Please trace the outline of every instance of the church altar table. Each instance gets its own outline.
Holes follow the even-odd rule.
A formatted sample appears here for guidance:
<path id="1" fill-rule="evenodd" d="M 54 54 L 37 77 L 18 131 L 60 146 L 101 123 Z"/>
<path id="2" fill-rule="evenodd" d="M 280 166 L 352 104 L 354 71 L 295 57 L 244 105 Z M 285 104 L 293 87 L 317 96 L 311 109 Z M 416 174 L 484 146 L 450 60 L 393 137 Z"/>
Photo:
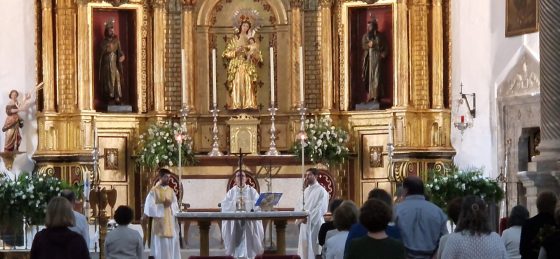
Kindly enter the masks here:
<path id="1" fill-rule="evenodd" d="M 217 220 L 272 220 L 275 224 L 277 236 L 277 253 L 283 255 L 286 253 L 285 233 L 287 222 L 288 220 L 303 219 L 307 217 L 308 213 L 304 211 L 282 211 L 260 212 L 185 212 L 180 212 L 175 215 L 179 221 L 197 221 L 199 226 L 200 234 L 200 256 L 209 256 L 209 230 L 212 221 Z"/>

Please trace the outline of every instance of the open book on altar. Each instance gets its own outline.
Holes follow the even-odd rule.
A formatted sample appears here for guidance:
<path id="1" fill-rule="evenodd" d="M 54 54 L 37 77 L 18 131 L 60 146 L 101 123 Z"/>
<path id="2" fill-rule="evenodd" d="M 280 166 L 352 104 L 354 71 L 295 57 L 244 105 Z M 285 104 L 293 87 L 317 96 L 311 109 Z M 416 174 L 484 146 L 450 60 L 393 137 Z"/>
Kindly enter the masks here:
<path id="1" fill-rule="evenodd" d="M 262 210 L 271 210 L 273 206 L 277 205 L 282 195 L 282 193 L 276 193 L 269 192 L 265 193 L 261 193 L 255 204 L 255 206 L 259 206 Z"/>

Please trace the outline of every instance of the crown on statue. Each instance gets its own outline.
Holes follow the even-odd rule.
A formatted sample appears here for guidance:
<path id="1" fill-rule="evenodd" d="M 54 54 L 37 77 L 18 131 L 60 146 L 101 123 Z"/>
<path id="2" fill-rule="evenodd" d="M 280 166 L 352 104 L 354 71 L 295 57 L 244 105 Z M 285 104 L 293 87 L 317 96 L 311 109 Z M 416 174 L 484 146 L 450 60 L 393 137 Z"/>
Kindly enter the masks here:
<path id="1" fill-rule="evenodd" d="M 236 32 L 238 31 L 241 24 L 245 22 L 249 22 L 251 25 L 251 30 L 256 31 L 258 31 L 263 23 L 263 21 L 259 14 L 257 10 L 245 8 L 244 9 L 240 9 L 235 11 L 233 14 L 232 19 L 232 23 L 233 27 Z"/>
<path id="2" fill-rule="evenodd" d="M 240 23 L 246 22 L 250 22 L 250 17 L 245 15 L 241 15 L 240 18 Z"/>
<path id="3" fill-rule="evenodd" d="M 115 21 L 113 18 L 109 20 L 104 23 L 105 28 L 113 28 L 114 26 Z"/>

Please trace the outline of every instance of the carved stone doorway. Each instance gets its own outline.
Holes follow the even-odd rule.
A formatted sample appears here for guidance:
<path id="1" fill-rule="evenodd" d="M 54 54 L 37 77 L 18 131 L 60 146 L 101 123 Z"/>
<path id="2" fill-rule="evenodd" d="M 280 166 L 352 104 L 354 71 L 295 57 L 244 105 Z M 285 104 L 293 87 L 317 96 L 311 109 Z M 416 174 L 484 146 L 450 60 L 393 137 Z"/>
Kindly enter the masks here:
<path id="1" fill-rule="evenodd" d="M 539 135 L 540 117 L 540 79 L 539 61 L 526 50 L 522 50 L 517 57 L 517 61 L 507 73 L 503 81 L 499 83 L 497 94 L 497 161 L 498 167 L 505 177 L 504 184 L 506 195 L 502 208 L 502 216 L 508 215 L 512 208 L 517 204 L 527 206 L 526 189 L 518 176 L 520 172 L 528 171 L 528 164 L 534 155 L 536 145 L 535 141 Z"/>

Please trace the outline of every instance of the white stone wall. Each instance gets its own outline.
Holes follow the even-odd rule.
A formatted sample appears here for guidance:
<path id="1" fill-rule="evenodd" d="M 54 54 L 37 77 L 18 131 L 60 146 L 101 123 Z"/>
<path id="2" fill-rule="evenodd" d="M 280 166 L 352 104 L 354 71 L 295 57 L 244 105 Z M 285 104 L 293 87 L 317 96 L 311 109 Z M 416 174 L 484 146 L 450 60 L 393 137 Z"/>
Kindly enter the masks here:
<path id="1" fill-rule="evenodd" d="M 505 38 L 505 10 L 506 0 L 470 0 L 468 1 L 452 1 L 452 94 L 453 101 L 452 114 L 456 115 L 461 81 L 464 85 L 463 93 L 476 93 L 476 116 L 473 127 L 466 130 L 462 138 L 459 130 L 453 128 L 451 136 L 452 145 L 458 151 L 454 162 L 461 167 L 485 167 L 487 177 L 497 177 L 499 168 L 497 153 L 497 126 L 496 93 L 498 85 L 503 78 L 499 78 L 504 71 L 508 71 L 512 66 L 511 62 L 522 48 L 526 48 L 537 56 L 539 52 L 538 41 L 538 32 L 509 38 Z"/>
<path id="2" fill-rule="evenodd" d="M 4 124 L 6 117 L 5 107 L 9 99 L 9 92 L 13 89 L 20 91 L 20 99 L 27 92 L 33 94 L 32 100 L 34 100 L 34 91 L 36 79 L 35 50 L 35 30 L 34 1 L 30 0 L 0 0 L 0 37 L 0 124 Z M 33 164 L 30 158 L 36 149 L 37 145 L 37 124 L 35 118 L 35 111 L 31 110 L 21 115 L 24 120 L 24 127 L 22 130 L 22 143 L 19 150 L 27 152 L 27 156 L 23 155 L 19 156 L 14 163 L 13 172 L 25 171 L 29 171 L 33 169 Z M 4 148 L 4 133 L 0 131 L 0 148 L 2 152 Z M 4 171 L 3 163 L 0 167 Z"/>

